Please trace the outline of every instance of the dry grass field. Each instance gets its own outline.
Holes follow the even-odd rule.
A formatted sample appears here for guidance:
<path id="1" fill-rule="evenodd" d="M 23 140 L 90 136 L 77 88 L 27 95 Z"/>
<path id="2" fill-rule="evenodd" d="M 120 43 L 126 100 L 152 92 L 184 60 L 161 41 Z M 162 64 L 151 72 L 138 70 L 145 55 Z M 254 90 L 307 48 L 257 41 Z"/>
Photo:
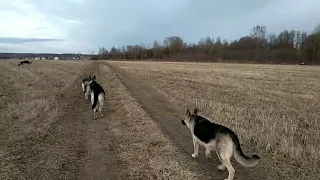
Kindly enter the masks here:
<path id="1" fill-rule="evenodd" d="M 33 61 L 32 66 L 18 67 L 18 61 L 0 61 L 0 179 L 110 179 L 114 180 L 135 179 L 207 179 L 220 180 L 227 177 L 227 172 L 218 172 L 216 167 L 219 163 L 213 152 L 213 161 L 205 160 L 202 148 L 198 160 L 191 158 L 193 148 L 190 133 L 181 123 L 181 118 L 188 108 L 198 107 L 202 115 L 231 128 L 239 135 L 242 148 L 247 155 L 257 154 L 263 157 L 257 167 L 243 168 L 233 160 L 233 164 L 236 170 L 235 180 L 276 179 L 319 179 L 320 141 L 319 107 L 320 103 L 320 71 L 319 67 L 299 66 L 185 63 L 84 61 L 45 61 Z M 90 101 L 85 100 L 81 87 L 81 80 L 91 74 L 97 75 L 97 80 L 106 91 L 105 106 L 103 110 L 104 117 L 93 120 Z"/>
<path id="2" fill-rule="evenodd" d="M 210 177 L 203 173 L 197 162 L 188 159 L 189 155 L 183 153 L 169 138 L 165 136 L 159 128 L 128 92 L 125 87 L 110 69 L 106 66 L 90 61 L 34 61 L 31 66 L 17 67 L 18 61 L 0 62 L 0 70 L 1 74 L 0 89 L 0 179 L 110 179 L 114 180 L 119 179 L 201 179 Z M 106 104 L 104 111 L 105 117 L 93 121 L 90 102 L 85 100 L 81 87 L 81 80 L 90 74 L 95 74 L 99 83 L 104 87 L 107 93 Z"/>
<path id="3" fill-rule="evenodd" d="M 17 66 L 18 61 L 8 61 L 0 63 L 1 82 L 0 80 L 0 148 L 0 179 L 44 179 L 49 177 L 48 174 L 57 175 L 60 173 L 54 171 L 59 167 L 54 161 L 58 160 L 63 157 L 63 151 L 61 147 L 51 144 L 56 142 L 46 142 L 51 138 L 61 138 L 62 134 L 55 137 L 51 137 L 53 131 L 53 127 L 58 121 L 59 116 L 61 116 L 61 105 L 59 99 L 61 94 L 66 91 L 76 79 L 84 68 L 88 63 L 41 61 L 34 62 L 31 66 L 27 66 L 21 67 Z M 64 152 L 66 156 L 71 154 Z M 65 142 L 70 142 L 67 138 Z"/>
<path id="4" fill-rule="evenodd" d="M 244 144 L 254 147 L 262 152 L 268 152 L 271 158 L 280 158 L 301 170 L 305 173 L 310 172 L 319 174 L 320 154 L 320 124 L 319 120 L 320 114 L 320 68 L 307 66 L 261 65 L 237 64 L 179 63 L 147 62 L 110 62 L 110 64 L 138 77 L 140 81 L 153 89 L 155 93 L 159 94 L 177 108 L 183 116 L 187 107 L 192 108 L 198 107 L 202 115 L 211 119 L 215 122 L 225 125 L 233 129 L 240 137 Z"/>

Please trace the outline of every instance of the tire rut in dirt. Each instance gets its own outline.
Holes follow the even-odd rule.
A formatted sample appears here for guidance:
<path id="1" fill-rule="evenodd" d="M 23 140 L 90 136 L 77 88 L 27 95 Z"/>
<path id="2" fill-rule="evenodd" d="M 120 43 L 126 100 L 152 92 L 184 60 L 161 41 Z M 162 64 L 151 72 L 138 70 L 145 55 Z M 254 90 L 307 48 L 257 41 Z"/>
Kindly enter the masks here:
<path id="1" fill-rule="evenodd" d="M 83 164 L 82 170 L 79 179 L 89 180 L 90 179 L 94 180 L 96 179 L 113 180 L 124 179 L 118 176 L 118 171 L 120 171 L 124 168 L 123 163 L 118 157 L 117 153 L 114 148 L 115 141 L 110 126 L 109 122 L 112 118 L 112 114 L 116 107 L 116 101 L 109 97 L 110 85 L 106 83 L 105 76 L 107 76 L 106 71 L 101 70 L 101 66 L 98 62 L 94 64 L 95 68 L 94 74 L 95 74 L 97 78 L 97 82 L 103 87 L 106 93 L 104 106 L 102 112 L 105 117 L 100 117 L 98 114 L 98 118 L 94 120 L 91 108 L 91 106 L 88 107 L 85 113 L 89 114 L 90 118 L 87 118 L 86 123 L 86 143 L 87 155 L 85 160 Z M 91 104 L 90 100 L 86 102 L 88 105 Z"/>

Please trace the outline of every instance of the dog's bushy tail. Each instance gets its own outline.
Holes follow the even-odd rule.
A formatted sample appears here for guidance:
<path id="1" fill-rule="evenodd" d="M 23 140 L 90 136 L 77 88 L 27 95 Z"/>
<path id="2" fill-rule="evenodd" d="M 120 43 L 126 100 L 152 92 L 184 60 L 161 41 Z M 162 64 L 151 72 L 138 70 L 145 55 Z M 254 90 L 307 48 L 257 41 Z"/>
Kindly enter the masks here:
<path id="1" fill-rule="evenodd" d="M 234 143 L 234 156 L 237 162 L 241 164 L 243 166 L 248 167 L 252 167 L 257 165 L 260 160 L 260 157 L 258 155 L 254 155 L 251 157 L 246 156 L 242 151 L 239 140 L 235 133 L 231 133 L 230 135 Z"/>
<path id="2" fill-rule="evenodd" d="M 93 93 L 92 96 L 93 94 L 93 100 L 94 100 L 92 105 L 92 109 L 94 109 L 96 107 L 98 100 L 98 94 Z"/>

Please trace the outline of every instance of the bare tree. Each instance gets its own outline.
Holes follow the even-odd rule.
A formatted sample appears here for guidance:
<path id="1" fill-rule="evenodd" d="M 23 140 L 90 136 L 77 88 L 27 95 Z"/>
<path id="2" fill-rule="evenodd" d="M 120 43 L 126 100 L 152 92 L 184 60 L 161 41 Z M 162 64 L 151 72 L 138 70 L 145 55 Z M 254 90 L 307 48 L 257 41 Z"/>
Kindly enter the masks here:
<path id="1" fill-rule="evenodd" d="M 267 31 L 265 26 L 262 26 L 258 25 L 253 28 L 251 33 L 250 36 L 256 39 L 256 45 L 257 49 L 260 48 L 263 43 L 263 42 L 266 38 L 266 35 Z"/>

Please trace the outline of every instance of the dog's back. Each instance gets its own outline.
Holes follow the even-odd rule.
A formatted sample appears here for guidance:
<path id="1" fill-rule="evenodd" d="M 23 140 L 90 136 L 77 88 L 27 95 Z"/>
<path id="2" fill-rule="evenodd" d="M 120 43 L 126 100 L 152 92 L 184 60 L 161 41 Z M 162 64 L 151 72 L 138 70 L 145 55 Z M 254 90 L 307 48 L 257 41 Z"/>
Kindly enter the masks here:
<path id="1" fill-rule="evenodd" d="M 99 84 L 95 81 L 93 81 L 90 85 L 90 90 L 94 92 L 99 94 L 100 93 L 106 94 L 105 93 L 105 92 L 101 85 Z"/>
<path id="2" fill-rule="evenodd" d="M 25 64 L 30 64 L 33 63 L 27 60 L 23 61 L 21 61 Z"/>
<path id="3" fill-rule="evenodd" d="M 105 92 L 101 85 L 99 84 L 95 81 L 93 81 L 90 85 L 91 97 L 93 97 L 92 108 L 93 110 L 96 106 L 98 102 L 101 106 L 101 102 L 102 104 L 104 99 L 105 93 Z"/>
<path id="4" fill-rule="evenodd" d="M 217 124 L 214 123 L 199 115 L 194 117 L 195 124 L 194 127 L 194 135 L 198 137 L 202 142 L 208 143 L 213 140 L 222 136 L 222 135 L 226 135 L 230 133 L 231 130 L 224 126 Z"/>
<path id="5" fill-rule="evenodd" d="M 25 64 L 31 64 L 32 62 L 25 60 L 20 62 L 19 61 L 19 66 Z"/>
<path id="6" fill-rule="evenodd" d="M 20 61 L 19 64 L 19 66 L 25 64 L 25 61 Z"/>
<path id="7" fill-rule="evenodd" d="M 90 84 L 91 97 L 92 109 L 94 112 L 94 118 L 96 118 L 95 113 L 97 110 L 98 109 L 100 113 L 101 116 L 103 116 L 101 111 L 104 104 L 105 94 L 105 92 L 101 85 L 96 82 L 97 81 L 92 81 Z"/>

